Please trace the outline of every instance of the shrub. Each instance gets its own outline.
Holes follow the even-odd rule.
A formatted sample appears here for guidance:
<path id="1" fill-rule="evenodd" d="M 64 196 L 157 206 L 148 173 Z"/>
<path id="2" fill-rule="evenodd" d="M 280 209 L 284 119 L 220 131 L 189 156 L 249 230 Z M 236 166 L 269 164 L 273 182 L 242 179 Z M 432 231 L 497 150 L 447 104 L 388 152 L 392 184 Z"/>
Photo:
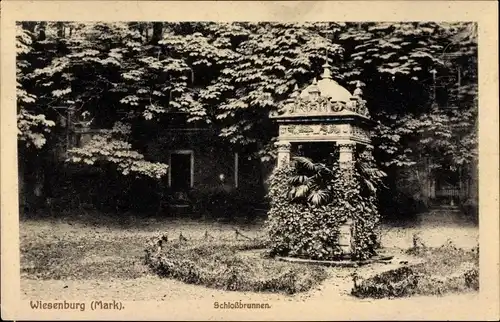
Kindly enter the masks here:
<path id="1" fill-rule="evenodd" d="M 238 241 L 203 241 L 163 242 L 162 247 L 158 247 L 160 238 L 150 244 L 146 249 L 145 263 L 161 277 L 173 278 L 189 284 L 196 284 L 219 289 L 236 291 L 277 292 L 292 294 L 305 291 L 310 289 L 326 278 L 326 271 L 320 267 L 306 267 L 302 265 L 286 263 L 260 257 L 245 256 L 237 253 L 241 251 L 262 248 L 268 244 L 258 240 Z"/>
<path id="2" fill-rule="evenodd" d="M 418 287 L 419 277 L 414 268 L 410 267 L 402 267 L 397 269 L 392 270 L 378 274 L 369 279 L 365 280 L 358 284 L 356 280 L 353 288 L 351 294 L 357 297 L 364 298 L 369 297 L 374 298 L 397 297 L 411 296 L 416 293 L 417 285 Z"/>
<path id="3" fill-rule="evenodd" d="M 119 213 L 126 211 L 133 211 L 137 213 L 149 213 L 157 211 L 161 196 L 162 191 L 161 186 L 157 180 L 147 177 L 140 177 L 136 178 L 122 175 L 116 173 L 116 169 L 100 167 L 88 167 L 78 164 L 65 164 L 58 169 L 58 175 L 50 179 L 51 191 L 50 195 L 52 202 L 51 206 L 56 212 L 71 211 L 83 208 L 90 210 L 96 210 L 108 213 L 112 212 Z"/>
<path id="4" fill-rule="evenodd" d="M 300 172 L 296 165 L 275 168 L 269 179 L 269 193 L 270 207 L 266 227 L 271 243 L 271 253 L 275 255 L 327 260 L 335 260 L 342 257 L 342 252 L 338 244 L 339 228 L 349 218 L 354 220 L 353 235 L 353 251 L 352 258 L 362 260 L 373 256 L 378 245 L 375 230 L 379 220 L 372 183 L 367 180 L 357 168 L 350 174 L 343 173 L 335 164 L 327 171 L 325 166 L 311 165 L 318 167 L 319 171 L 308 176 Z M 315 200 L 325 200 L 326 202 L 315 202 Z M 329 196 L 322 197 L 322 193 Z"/>
<path id="5" fill-rule="evenodd" d="M 466 200 L 460 203 L 460 207 L 462 211 L 468 219 L 472 222 L 477 224 L 478 222 L 478 205 L 477 200 L 469 199 Z"/>
<path id="6" fill-rule="evenodd" d="M 385 223 L 393 225 L 395 224 L 402 225 L 408 225 L 415 224 L 418 220 L 418 214 L 428 211 L 428 209 L 424 202 L 399 190 L 400 189 L 397 184 L 393 184 L 390 189 L 379 195 L 379 205 L 381 213 L 381 220 Z"/>
<path id="7" fill-rule="evenodd" d="M 411 248 L 408 253 L 424 258 L 425 262 L 423 263 L 402 267 L 378 274 L 374 276 L 359 282 L 356 276 L 351 294 L 357 297 L 364 298 L 368 297 L 372 298 L 401 297 L 416 295 L 443 295 L 449 293 L 460 293 L 479 290 L 479 257 L 478 248 L 468 251 L 455 247 L 452 243 L 448 243 L 438 248 Z"/>

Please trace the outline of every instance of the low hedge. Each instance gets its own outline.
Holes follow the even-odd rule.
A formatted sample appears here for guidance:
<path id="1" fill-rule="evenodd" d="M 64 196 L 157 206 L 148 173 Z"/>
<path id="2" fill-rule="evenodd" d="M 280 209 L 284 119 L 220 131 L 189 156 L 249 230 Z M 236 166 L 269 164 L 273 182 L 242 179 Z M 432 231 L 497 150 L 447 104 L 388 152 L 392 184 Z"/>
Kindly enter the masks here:
<path id="1" fill-rule="evenodd" d="M 424 259 L 423 263 L 402 267 L 378 274 L 359 282 L 355 276 L 354 286 L 350 294 L 360 298 L 379 298 L 404 297 L 418 295 L 442 295 L 452 293 L 462 293 L 479 290 L 479 252 L 478 248 L 469 251 L 458 248 L 450 243 L 438 248 L 412 248 L 407 252 Z"/>
<path id="2" fill-rule="evenodd" d="M 208 287 L 233 291 L 273 292 L 291 294 L 306 291 L 317 285 L 327 277 L 326 271 L 320 267 L 312 267 L 281 262 L 272 259 L 256 256 L 249 256 L 241 254 L 242 251 L 262 248 L 268 245 L 264 242 L 255 240 L 237 241 L 163 241 L 159 238 L 151 242 L 146 249 L 145 261 L 152 271 L 162 277 L 176 279 L 189 284 L 203 285 Z"/>

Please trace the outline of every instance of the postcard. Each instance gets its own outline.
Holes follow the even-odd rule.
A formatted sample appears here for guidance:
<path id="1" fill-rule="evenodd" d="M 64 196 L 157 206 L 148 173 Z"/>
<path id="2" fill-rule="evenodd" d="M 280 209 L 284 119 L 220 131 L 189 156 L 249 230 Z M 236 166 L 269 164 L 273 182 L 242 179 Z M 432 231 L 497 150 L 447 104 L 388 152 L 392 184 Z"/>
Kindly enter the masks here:
<path id="1" fill-rule="evenodd" d="M 498 7 L 490 1 L 3 1 L 1 28 L 1 315 L 7 320 L 495 320 L 499 319 Z"/>

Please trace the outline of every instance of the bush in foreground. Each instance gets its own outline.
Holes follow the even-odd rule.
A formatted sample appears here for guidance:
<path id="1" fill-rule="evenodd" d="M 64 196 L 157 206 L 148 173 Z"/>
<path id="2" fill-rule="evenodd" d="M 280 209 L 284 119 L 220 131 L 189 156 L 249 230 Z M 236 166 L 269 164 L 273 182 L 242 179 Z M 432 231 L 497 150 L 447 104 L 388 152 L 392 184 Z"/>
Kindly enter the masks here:
<path id="1" fill-rule="evenodd" d="M 469 251 L 455 247 L 451 242 L 438 248 L 412 248 L 407 252 L 424 259 L 423 263 L 402 267 L 382 273 L 361 281 L 355 280 L 355 284 L 351 292 L 354 296 L 362 298 L 404 297 L 418 295 L 442 295 L 452 293 L 462 293 L 479 290 L 479 252 L 478 247 Z"/>
<path id="2" fill-rule="evenodd" d="M 317 285 L 326 278 L 327 274 L 325 270 L 319 267 L 312 267 L 281 262 L 271 259 L 258 256 L 251 256 L 240 253 L 246 250 L 261 249 L 266 246 L 263 242 L 255 240 L 237 241 L 208 241 L 204 240 L 196 241 L 168 241 L 161 242 L 161 237 L 147 246 L 145 259 L 146 263 L 154 272 L 163 277 L 176 279 L 189 284 L 203 285 L 209 287 L 226 290 L 237 291 L 272 292 L 291 294 L 306 291 Z"/>

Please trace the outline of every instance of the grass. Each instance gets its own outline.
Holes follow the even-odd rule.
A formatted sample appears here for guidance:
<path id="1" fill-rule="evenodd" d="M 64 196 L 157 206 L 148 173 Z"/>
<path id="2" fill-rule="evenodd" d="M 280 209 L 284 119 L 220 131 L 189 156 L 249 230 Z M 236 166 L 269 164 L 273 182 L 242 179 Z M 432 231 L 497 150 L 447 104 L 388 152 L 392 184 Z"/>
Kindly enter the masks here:
<path id="1" fill-rule="evenodd" d="M 101 279 L 122 278 L 131 279 L 143 276 L 147 271 L 140 262 L 140 257 L 143 253 L 139 251 L 144 242 L 142 239 L 127 236 L 110 240 L 105 240 L 89 237 L 85 237 L 75 241 L 64 239 L 48 242 L 38 240 L 22 242 L 21 247 L 22 258 L 21 259 L 22 275 L 34 279 L 93 279 L 97 277 Z"/>
<path id="2" fill-rule="evenodd" d="M 126 280 L 135 279 L 156 273 L 192 284 L 199 284 L 225 290 L 282 292 L 291 294 L 308 290 L 326 278 L 326 272 L 320 268 L 307 268 L 301 265 L 285 263 L 239 253 L 245 250 L 262 248 L 263 244 L 251 242 L 240 235 L 253 238 L 260 235 L 260 225 L 242 225 L 209 223 L 185 220 L 180 221 L 143 219 L 135 229 L 130 228 L 132 219 L 126 217 L 118 222 L 109 217 L 89 214 L 87 218 L 81 217 L 49 218 L 21 221 L 21 274 L 24 279 L 57 280 L 102 280 L 119 279 Z M 170 241 L 167 255 L 183 260 L 177 271 L 166 271 L 170 258 L 165 256 L 161 262 L 144 264 L 145 246 L 159 232 L 167 232 L 172 239 L 177 239 L 180 234 L 189 239 L 188 245 Z M 201 240 L 207 231 L 213 242 L 209 243 Z M 241 241 L 236 239 L 235 228 L 239 231 Z"/>
<path id="3" fill-rule="evenodd" d="M 199 241 L 168 242 L 158 249 L 157 243 L 153 243 L 147 250 L 148 257 L 146 261 L 153 271 L 163 277 L 173 278 L 189 284 L 196 284 L 224 290 L 235 291 L 274 292 L 290 294 L 307 291 L 316 286 L 327 277 L 326 271 L 322 268 L 315 266 L 307 266 L 281 262 L 273 259 L 256 256 L 249 256 L 242 253 L 244 251 L 264 248 L 267 244 L 258 240 L 230 241 Z"/>
<path id="4" fill-rule="evenodd" d="M 468 250 L 457 248 L 451 241 L 439 247 L 426 247 L 410 248 L 406 253 L 422 258 L 422 263 L 402 267 L 378 274 L 354 284 L 351 294 L 361 298 L 369 298 L 404 297 L 418 295 L 443 295 L 453 293 L 465 293 L 479 290 L 479 248 Z"/>
<path id="5" fill-rule="evenodd" d="M 227 224 L 207 223 L 188 220 L 177 220 L 157 218 L 141 218 L 125 215 L 119 220 L 104 214 L 89 213 L 62 217 L 48 217 L 33 219 L 21 219 L 20 226 L 21 275 L 24 279 L 39 279 L 46 280 L 51 279 L 86 280 L 99 279 L 103 280 L 116 279 L 133 279 L 150 274 L 148 267 L 143 263 L 144 249 L 148 241 L 159 232 L 168 232 L 173 236 L 177 236 L 181 233 L 188 238 L 200 238 L 208 229 L 213 237 L 219 239 L 234 238 L 234 228 L 236 227 L 250 237 L 256 236 L 259 232 L 257 226 L 251 225 L 239 226 Z"/>

